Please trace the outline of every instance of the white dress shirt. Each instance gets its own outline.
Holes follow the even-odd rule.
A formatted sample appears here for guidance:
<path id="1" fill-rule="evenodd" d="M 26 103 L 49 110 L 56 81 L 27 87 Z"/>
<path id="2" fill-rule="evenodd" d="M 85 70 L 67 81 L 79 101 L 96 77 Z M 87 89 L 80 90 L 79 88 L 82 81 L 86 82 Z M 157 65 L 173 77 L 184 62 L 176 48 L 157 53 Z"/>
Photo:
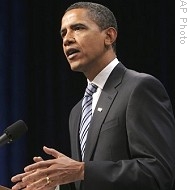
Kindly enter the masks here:
<path id="1" fill-rule="evenodd" d="M 108 64 L 94 79 L 94 80 L 90 82 L 93 83 L 97 85 L 98 86 L 97 91 L 93 94 L 92 109 L 92 113 L 94 113 L 95 108 L 101 93 L 104 86 L 108 78 L 112 71 L 119 62 L 117 58 L 116 58 Z M 88 83 L 90 83 L 89 79 L 88 81 L 87 79 Z"/>

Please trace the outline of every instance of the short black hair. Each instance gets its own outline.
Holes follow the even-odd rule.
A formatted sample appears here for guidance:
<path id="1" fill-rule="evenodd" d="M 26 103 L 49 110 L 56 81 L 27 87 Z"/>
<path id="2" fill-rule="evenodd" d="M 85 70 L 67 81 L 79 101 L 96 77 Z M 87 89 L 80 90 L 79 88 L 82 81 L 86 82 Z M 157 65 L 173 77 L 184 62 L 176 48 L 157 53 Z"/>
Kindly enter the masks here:
<path id="1" fill-rule="evenodd" d="M 108 29 L 106 28 L 113 27 L 117 32 L 118 30 L 118 28 L 116 19 L 112 11 L 106 7 L 100 4 L 91 2 L 78 2 L 71 5 L 66 9 L 65 13 L 73 9 L 78 9 L 83 8 L 81 9 L 86 9 L 88 10 L 88 14 L 91 20 L 92 20 L 98 25 L 101 30 Z M 116 50 L 116 43 L 115 41 L 112 45 L 112 46 L 115 52 Z"/>

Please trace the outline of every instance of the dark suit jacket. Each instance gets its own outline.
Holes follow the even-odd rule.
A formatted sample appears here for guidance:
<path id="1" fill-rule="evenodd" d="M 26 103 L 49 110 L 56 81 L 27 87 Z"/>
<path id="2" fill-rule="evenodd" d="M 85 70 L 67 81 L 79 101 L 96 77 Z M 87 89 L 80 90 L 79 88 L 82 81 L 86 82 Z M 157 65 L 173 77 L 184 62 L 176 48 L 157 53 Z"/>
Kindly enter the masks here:
<path id="1" fill-rule="evenodd" d="M 120 62 L 114 69 L 110 75 L 103 89 L 93 115 L 88 135 L 85 153 L 85 180 L 81 182 L 76 182 L 76 189 L 93 190 L 167 190 L 171 190 L 174 182 L 174 119 L 171 104 L 168 96 L 163 86 L 158 80 L 151 76 L 143 73 L 140 73 L 127 69 Z M 81 160 L 78 135 L 81 112 L 81 100 L 71 111 L 69 123 L 70 127 L 70 138 L 71 142 L 72 158 L 76 160 Z M 98 111 L 98 108 L 102 108 L 102 112 Z"/>

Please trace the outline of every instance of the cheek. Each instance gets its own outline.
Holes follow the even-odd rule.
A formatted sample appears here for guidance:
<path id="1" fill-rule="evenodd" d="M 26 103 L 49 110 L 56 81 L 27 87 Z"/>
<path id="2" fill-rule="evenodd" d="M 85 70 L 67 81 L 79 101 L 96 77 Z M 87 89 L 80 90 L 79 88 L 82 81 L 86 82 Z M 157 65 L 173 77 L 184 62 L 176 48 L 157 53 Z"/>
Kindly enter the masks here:
<path id="1" fill-rule="evenodd" d="M 93 38 L 86 40 L 85 41 L 84 45 L 83 43 L 84 50 L 86 50 L 88 52 L 95 54 L 102 51 L 104 49 L 104 45 L 103 41 L 97 38 L 96 37 L 95 35 Z"/>
<path id="2" fill-rule="evenodd" d="M 62 49 L 65 56 L 66 56 L 65 51 L 64 44 L 62 42 Z"/>

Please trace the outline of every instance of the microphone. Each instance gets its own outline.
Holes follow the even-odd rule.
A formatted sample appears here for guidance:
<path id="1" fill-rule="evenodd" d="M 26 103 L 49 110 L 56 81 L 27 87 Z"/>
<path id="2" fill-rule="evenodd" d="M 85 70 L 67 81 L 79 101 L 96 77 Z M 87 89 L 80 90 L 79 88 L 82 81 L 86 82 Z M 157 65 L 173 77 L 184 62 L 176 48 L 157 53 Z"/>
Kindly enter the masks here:
<path id="1" fill-rule="evenodd" d="M 5 129 L 3 135 L 0 136 L 0 146 L 1 146 L 7 143 L 10 143 L 24 134 L 28 129 L 28 128 L 24 122 L 25 121 L 19 120 L 18 121 L 14 123 Z"/>

